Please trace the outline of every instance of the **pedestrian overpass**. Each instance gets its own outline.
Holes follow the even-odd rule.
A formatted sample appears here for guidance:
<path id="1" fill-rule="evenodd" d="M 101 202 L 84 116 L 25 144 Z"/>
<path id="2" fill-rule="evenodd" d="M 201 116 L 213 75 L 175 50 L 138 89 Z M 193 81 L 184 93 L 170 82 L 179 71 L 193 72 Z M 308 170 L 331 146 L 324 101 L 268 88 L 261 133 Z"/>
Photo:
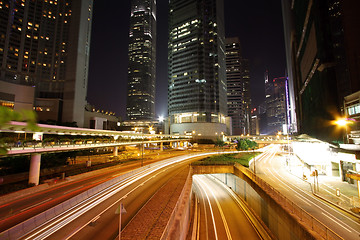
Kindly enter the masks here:
<path id="1" fill-rule="evenodd" d="M 35 139 L 33 144 L 23 145 L 18 145 L 4 144 L 7 151 L 7 155 L 0 155 L 2 157 L 21 155 L 31 155 L 29 174 L 29 183 L 32 184 L 38 185 L 40 173 L 41 155 L 43 153 L 49 153 L 70 151 L 109 147 L 113 148 L 114 157 L 118 155 L 118 149 L 120 146 L 133 145 L 139 145 L 143 152 L 144 147 L 153 144 L 159 144 L 159 150 L 162 151 L 164 142 L 176 147 L 181 146 L 186 146 L 192 137 L 187 135 L 150 134 L 134 132 L 126 132 L 71 127 L 41 124 L 37 124 L 36 132 L 27 129 L 27 124 L 24 122 L 18 122 L 12 121 L 1 127 L 0 132 L 6 132 L 18 134 L 32 134 Z M 78 136 L 91 136 L 89 137 L 103 136 L 108 137 L 108 142 L 97 142 L 95 141 L 90 143 L 85 141 L 80 143 L 73 143 L 69 142 L 61 143 L 56 142 L 45 144 L 40 141 L 44 139 L 44 135 L 55 135 Z"/>

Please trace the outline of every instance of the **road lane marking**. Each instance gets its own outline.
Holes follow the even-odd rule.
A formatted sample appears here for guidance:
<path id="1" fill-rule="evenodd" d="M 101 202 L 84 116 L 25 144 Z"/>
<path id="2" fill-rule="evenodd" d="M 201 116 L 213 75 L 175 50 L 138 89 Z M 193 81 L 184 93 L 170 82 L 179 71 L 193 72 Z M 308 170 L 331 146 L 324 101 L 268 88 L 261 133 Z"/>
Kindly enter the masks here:
<path id="1" fill-rule="evenodd" d="M 58 230 L 62 227 L 68 224 L 73 221 L 80 216 L 99 204 L 122 190 L 126 187 L 140 179 L 153 173 L 159 170 L 171 167 L 180 163 L 185 163 L 194 158 L 199 157 L 220 154 L 217 152 L 211 152 L 209 153 L 191 154 L 191 155 L 175 157 L 162 161 L 157 164 L 149 165 L 147 169 L 143 169 L 135 173 L 131 177 L 127 177 L 119 182 L 115 184 L 109 186 L 99 192 L 94 194 L 90 197 L 83 201 L 79 202 L 79 203 L 53 218 L 47 221 L 39 227 L 36 228 L 29 232 L 23 234 L 24 239 L 42 239 L 48 237 Z M 111 206 L 104 210 L 105 211 L 111 207 L 119 201 L 115 201 Z M 71 234 L 76 234 L 77 231 Z M 83 225 L 80 229 L 84 227 Z"/>
<path id="2" fill-rule="evenodd" d="M 82 185 L 78 187 L 62 193 L 64 194 L 62 195 L 65 195 L 71 192 L 79 189 L 83 187 L 83 185 Z"/>
<path id="3" fill-rule="evenodd" d="M 206 198 L 206 199 L 208 202 L 209 207 L 213 223 L 214 231 L 215 235 L 215 239 L 218 239 L 217 233 L 217 229 L 215 221 L 215 219 L 211 203 L 210 199 L 206 191 L 204 191 L 204 190 L 199 183 L 198 184 L 205 194 Z M 197 180 L 199 182 L 201 181 L 199 177 L 200 176 L 194 176 L 194 180 Z"/>
<path id="4" fill-rule="evenodd" d="M 325 212 L 334 217 L 332 218 L 338 219 L 338 218 L 330 214 L 329 212 L 313 202 L 314 201 L 315 201 L 324 205 L 323 206 L 327 207 L 332 210 L 351 221 L 352 222 L 358 225 L 358 223 L 352 220 L 352 219 L 338 211 L 337 211 L 334 209 L 325 204 L 313 196 L 309 194 L 297 186 L 288 182 L 286 182 L 286 183 L 294 192 L 295 194 L 298 191 L 308 196 L 311 199 L 306 199 L 312 203 L 312 207 L 316 207 L 323 211 L 322 213 Z M 279 177 L 277 177 L 272 173 L 277 180 L 283 182 L 284 184 L 285 182 L 279 178 L 282 178 L 283 178 L 282 176 L 275 171 L 275 172 Z M 358 234 L 360 234 L 360 232 L 359 232 L 348 225 L 344 223 L 342 223 L 350 229 Z M 302 196 L 299 194 L 298 192 L 299 196 Z M 335 221 L 334 219 L 333 221 Z"/>
<path id="5" fill-rule="evenodd" d="M 22 212 L 32 208 L 40 205 L 51 200 L 52 200 L 52 198 L 48 198 L 50 199 L 47 199 L 43 201 L 38 203 L 26 208 L 20 210 L 20 212 Z"/>
<path id="6" fill-rule="evenodd" d="M 217 205 L 225 228 L 228 239 L 232 240 L 232 239 L 229 227 L 228 226 L 226 219 L 221 206 L 215 194 L 212 190 L 207 184 L 206 186 L 213 196 Z"/>
<path id="7" fill-rule="evenodd" d="M 203 206 L 204 217 L 205 221 L 205 226 L 206 240 L 208 240 L 209 237 L 208 236 L 209 231 L 208 228 L 207 214 L 206 207 L 205 198 L 202 190 L 199 186 L 194 179 L 194 183 L 195 189 L 196 187 L 198 191 L 201 196 L 201 201 L 203 202 L 202 206 Z M 197 239 L 199 239 L 200 233 L 199 234 L 200 228 L 200 223 L 199 221 L 198 233 Z M 200 215 L 201 211 L 199 206 L 199 219 L 200 219 Z M 197 192 L 196 189 L 195 191 Z M 198 220 L 200 221 L 202 220 Z"/>
<path id="8" fill-rule="evenodd" d="M 117 177 L 122 175 L 126 173 L 120 172 L 122 173 L 112 175 L 111 177 Z"/>
<path id="9" fill-rule="evenodd" d="M 338 221 L 336 220 L 332 217 L 331 216 L 333 216 L 329 213 L 331 215 L 330 217 L 329 215 L 328 215 L 323 212 L 322 213 L 322 214 L 329 218 L 329 219 L 333 221 L 344 228 L 346 230 L 351 233 L 352 231 L 347 228 L 342 224 Z"/>

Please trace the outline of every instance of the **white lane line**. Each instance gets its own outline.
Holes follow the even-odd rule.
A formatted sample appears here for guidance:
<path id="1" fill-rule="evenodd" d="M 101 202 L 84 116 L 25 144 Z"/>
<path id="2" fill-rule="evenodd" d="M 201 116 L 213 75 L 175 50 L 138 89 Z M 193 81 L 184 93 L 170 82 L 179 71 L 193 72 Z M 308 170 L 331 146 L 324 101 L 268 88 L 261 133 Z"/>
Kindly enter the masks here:
<path id="1" fill-rule="evenodd" d="M 32 208 L 40 205 L 51 200 L 52 200 L 52 198 L 48 198 L 50 199 L 47 199 L 43 201 L 38 203 L 26 208 L 20 210 L 20 212 L 22 212 Z"/>
<path id="2" fill-rule="evenodd" d="M 232 238 L 229 227 L 227 223 L 227 221 L 225 217 L 225 214 L 224 214 L 221 206 L 218 200 L 218 199 L 212 189 L 211 190 L 209 186 L 205 186 L 209 189 L 213 196 L 215 200 L 221 215 L 221 217 L 223 221 L 227 235 L 228 239 L 232 240 Z"/>
<path id="3" fill-rule="evenodd" d="M 206 191 L 204 191 L 206 198 L 206 199 L 208 202 L 213 223 L 214 231 L 215 235 L 215 239 L 217 240 L 218 238 L 217 229 L 215 221 L 215 219 L 211 203 L 210 199 Z M 195 181 L 199 182 L 201 181 L 199 177 L 200 176 L 194 176 L 194 180 L 197 180 Z M 201 186 L 202 185 L 198 183 L 199 187 L 204 190 Z"/>
<path id="4" fill-rule="evenodd" d="M 137 172 L 131 177 L 125 177 L 125 179 L 115 184 L 109 186 L 85 200 L 79 203 L 53 218 L 45 222 L 35 229 L 29 232 L 25 233 L 23 237 L 26 239 L 42 239 L 48 237 L 58 230 L 62 227 L 68 224 L 74 220 L 78 217 L 112 196 L 139 179 L 149 175 L 154 172 L 167 167 L 178 164 L 181 162 L 186 162 L 190 159 L 196 157 L 213 155 L 220 154 L 216 152 L 212 152 L 210 153 L 191 154 L 189 155 L 170 158 L 153 165 L 148 166 L 147 170 L 141 170 Z M 81 230 L 85 225 L 77 230 L 71 234 L 76 234 L 76 232 Z M 119 201 L 115 201 L 112 205 L 108 207 L 105 211 L 111 207 Z"/>
<path id="5" fill-rule="evenodd" d="M 83 187 L 83 185 L 82 185 L 78 187 L 62 193 L 64 194 L 62 195 L 66 195 L 66 194 L 74 191 L 79 189 Z"/>
<path id="6" fill-rule="evenodd" d="M 303 199 L 304 197 L 300 195 L 298 197 L 297 195 L 299 194 L 296 194 L 295 197 L 296 197 L 300 200 L 304 202 L 306 204 L 311 207 L 312 206 L 314 206 L 310 204 L 309 205 L 308 200 L 307 201 Z"/>
<path id="7" fill-rule="evenodd" d="M 337 197 L 336 194 L 333 193 L 337 190 L 332 187 L 325 184 L 322 184 L 329 188 L 333 190 L 333 192 L 331 192 L 328 190 L 324 188 L 322 189 L 324 190 L 330 194 Z M 351 197 L 350 199 L 349 197 L 345 195 L 341 195 L 341 198 L 339 199 L 344 202 L 346 200 L 341 199 L 342 198 L 344 198 L 348 200 L 349 201 L 351 201 Z"/>
<path id="8" fill-rule="evenodd" d="M 325 212 L 332 216 L 332 217 L 337 219 L 338 218 L 334 216 L 329 213 L 330 212 L 326 210 L 318 205 L 314 203 L 314 201 L 318 202 L 318 203 L 330 208 L 330 209 L 334 210 L 328 206 L 316 198 L 306 192 L 300 188 L 295 185 L 291 184 L 292 183 L 287 182 L 288 186 L 293 189 L 294 193 L 297 193 L 297 191 L 301 192 L 309 197 L 312 200 L 306 199 L 311 202 L 313 207 L 316 207 L 323 211 L 322 213 Z M 342 216 L 355 223 L 355 224 L 359 224 L 358 223 L 352 220 L 352 219 L 338 211 L 333 210 L 336 212 L 336 213 L 341 215 Z M 348 228 L 360 235 L 360 232 L 359 232 L 348 225 L 343 223 L 343 225 L 347 226 L 347 228 Z M 280 178 L 276 177 L 274 174 L 274 176 L 277 180 L 284 183 L 285 182 L 281 180 L 282 176 L 276 172 L 275 172 Z M 301 196 L 300 193 L 299 196 Z"/>
<path id="9" fill-rule="evenodd" d="M 203 193 L 203 189 L 199 186 L 199 184 L 195 182 L 195 178 L 193 181 L 193 182 L 198 191 L 195 192 L 199 192 L 200 196 L 201 194 L 201 198 L 200 200 L 204 203 L 202 204 L 203 208 L 204 215 L 205 221 L 205 226 L 206 240 L 210 239 L 209 238 L 208 233 L 209 235 L 208 224 L 208 219 L 207 215 L 206 206 L 205 198 Z M 200 221 L 202 220 L 199 220 L 198 232 L 197 239 L 199 239 L 200 235 L 199 233 L 200 229 Z M 199 214 L 199 216 L 201 212 L 199 207 Z"/>
<path id="10" fill-rule="evenodd" d="M 121 173 L 112 175 L 111 177 L 117 177 L 122 175 L 126 173 L 122 172 Z"/>
<path id="11" fill-rule="evenodd" d="M 333 215 L 329 214 L 332 215 L 330 216 L 327 214 L 323 212 L 322 213 L 322 214 L 329 218 L 329 219 L 333 221 L 349 232 L 351 233 L 352 231 L 347 228 L 342 224 L 338 221 L 336 220 L 332 217 L 330 217 Z"/>
<path id="12" fill-rule="evenodd" d="M 220 213 L 220 215 L 222 219 L 224 226 L 228 239 L 232 240 L 231 234 L 224 214 L 221 206 L 217 198 L 215 193 L 214 193 L 213 189 L 211 189 L 209 185 L 204 182 L 205 181 L 199 178 L 199 182 L 200 180 L 203 184 L 203 186 L 205 186 L 212 195 L 214 200 L 215 200 L 217 206 Z"/>

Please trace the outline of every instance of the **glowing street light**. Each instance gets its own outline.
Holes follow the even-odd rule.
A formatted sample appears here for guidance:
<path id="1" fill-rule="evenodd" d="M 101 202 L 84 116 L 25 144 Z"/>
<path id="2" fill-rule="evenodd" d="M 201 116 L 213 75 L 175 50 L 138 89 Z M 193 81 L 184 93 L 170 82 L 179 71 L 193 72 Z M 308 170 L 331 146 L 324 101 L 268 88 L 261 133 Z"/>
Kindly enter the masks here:
<path id="1" fill-rule="evenodd" d="M 341 127 L 343 127 L 347 125 L 348 123 L 349 125 L 349 121 L 347 119 L 343 118 L 341 119 L 337 119 L 339 120 L 335 121 L 335 124 Z"/>
<path id="2" fill-rule="evenodd" d="M 343 142 L 346 143 L 347 141 L 347 125 L 351 123 L 348 119 L 344 118 L 340 118 L 342 119 L 339 119 L 334 122 L 337 126 L 341 127 L 345 127 L 344 128 L 345 133 L 343 137 Z"/>

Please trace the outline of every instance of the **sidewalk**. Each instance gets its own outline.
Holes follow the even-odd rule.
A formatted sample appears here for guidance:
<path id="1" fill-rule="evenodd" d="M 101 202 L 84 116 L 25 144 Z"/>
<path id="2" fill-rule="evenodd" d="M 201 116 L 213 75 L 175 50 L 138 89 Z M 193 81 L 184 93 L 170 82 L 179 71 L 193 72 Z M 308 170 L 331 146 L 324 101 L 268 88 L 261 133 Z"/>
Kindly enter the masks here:
<path id="1" fill-rule="evenodd" d="M 314 184 L 314 177 L 307 175 L 305 180 L 304 179 L 301 160 L 297 156 L 292 156 L 289 162 L 290 163 L 287 169 L 290 173 L 301 179 L 306 182 L 310 183 L 312 187 L 312 193 L 316 196 L 330 203 L 331 204 L 344 210 L 355 216 L 360 218 L 360 198 L 359 200 L 357 185 L 355 184 L 351 184 L 342 181 L 340 177 L 336 177 L 323 175 L 319 175 L 317 181 L 316 178 Z"/>

